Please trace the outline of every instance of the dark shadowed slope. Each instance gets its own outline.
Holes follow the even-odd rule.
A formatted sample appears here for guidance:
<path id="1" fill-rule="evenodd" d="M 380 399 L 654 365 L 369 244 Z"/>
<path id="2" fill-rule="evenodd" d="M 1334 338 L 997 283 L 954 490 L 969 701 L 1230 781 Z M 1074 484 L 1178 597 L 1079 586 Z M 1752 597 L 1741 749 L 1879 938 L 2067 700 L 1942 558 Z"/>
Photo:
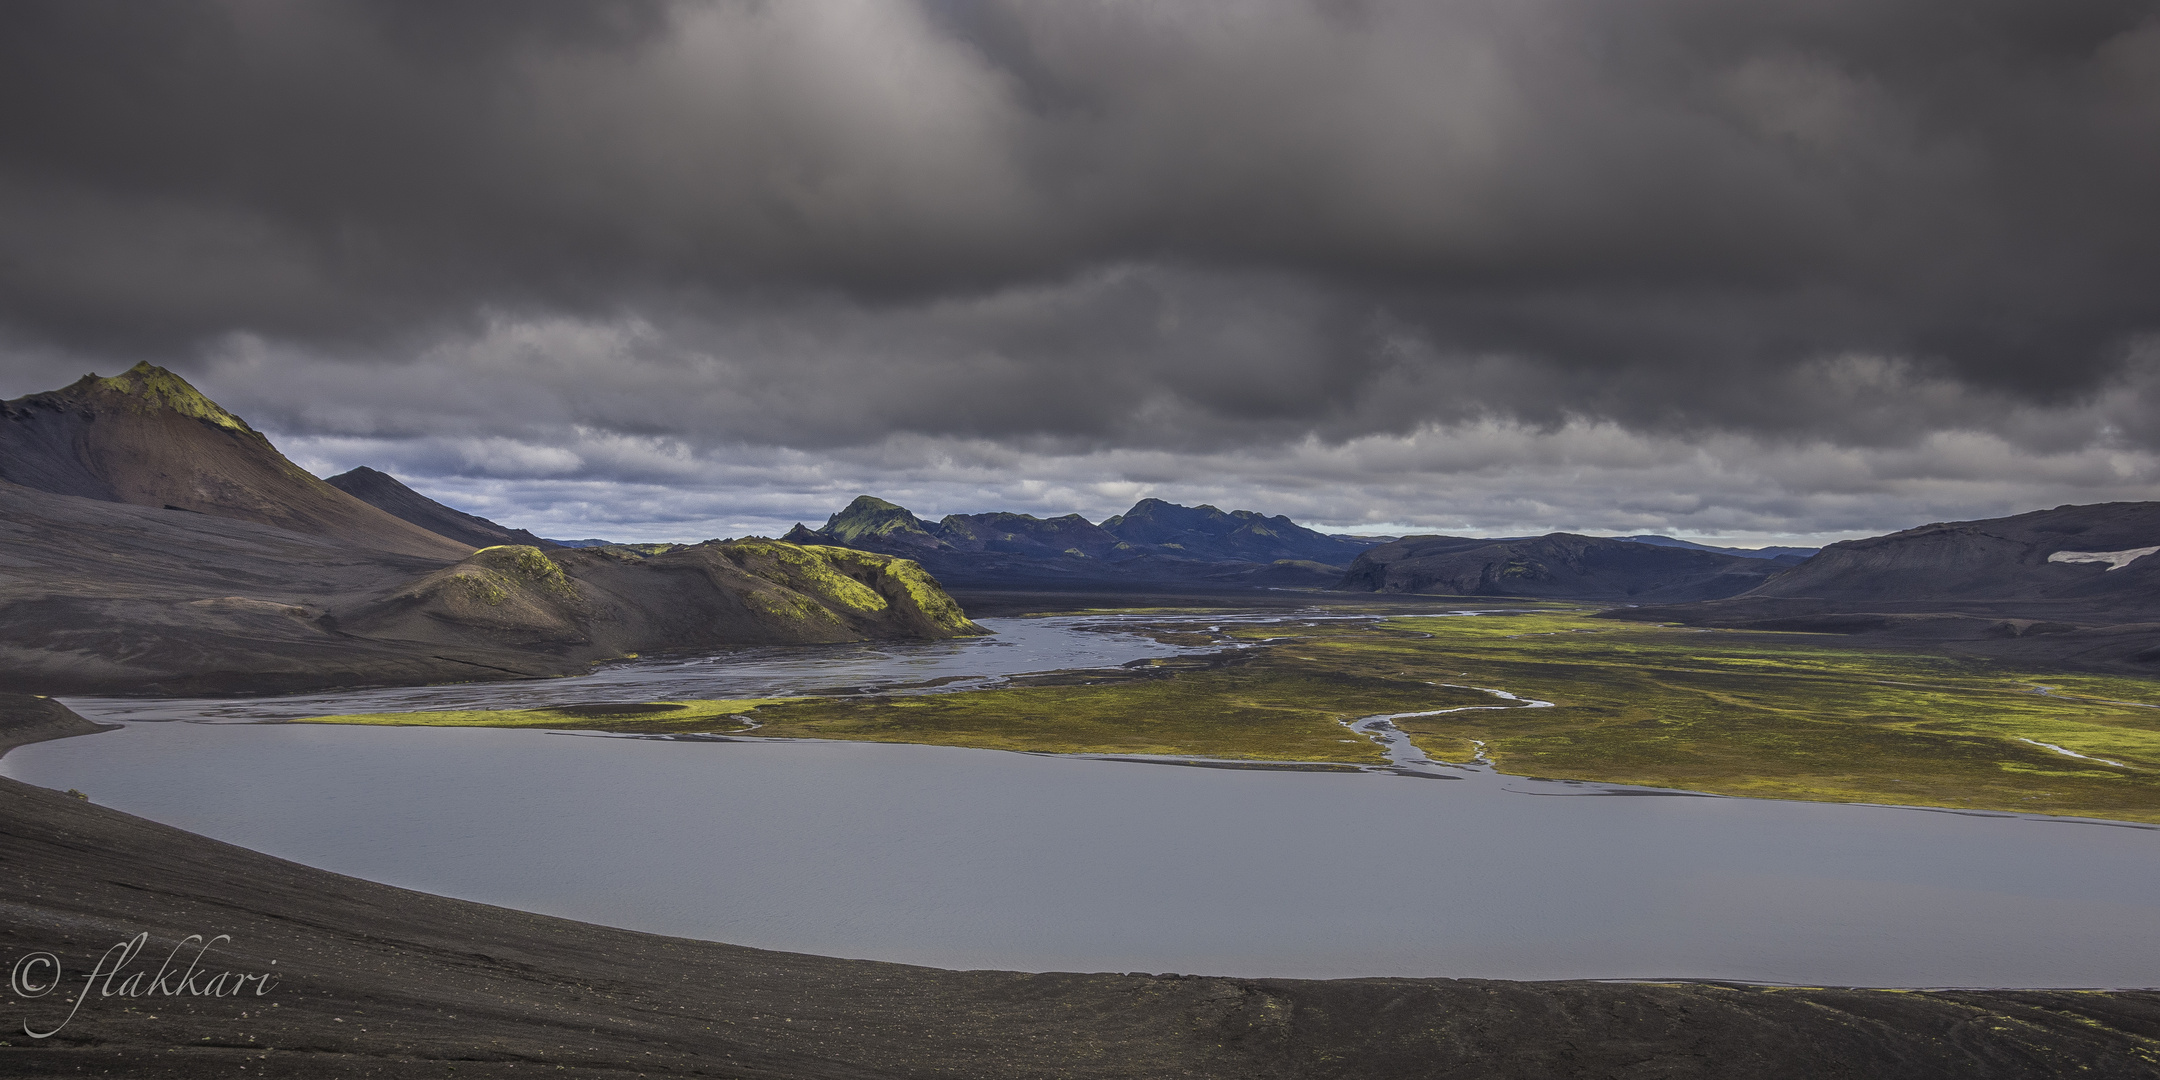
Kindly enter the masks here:
<path id="1" fill-rule="evenodd" d="M 1769 560 L 1561 533 L 1534 538 L 1502 541 L 1438 536 L 1410 537 L 1375 547 L 1358 557 L 1337 588 L 1346 591 L 1505 596 L 1666 603 L 1730 596 L 1755 587 L 1783 569 Z"/>
<path id="2" fill-rule="evenodd" d="M 1986 656 L 2003 662 L 2149 675 L 2160 670 L 2160 558 L 2160 502 L 2063 506 L 2000 519 L 1932 524 L 1887 535 L 1830 545 L 1804 564 L 1733 598 L 1609 613 L 1614 617 L 1732 628 L 1858 634 L 1885 646 L 1933 649 Z"/>
<path id="3" fill-rule="evenodd" d="M 41 491 L 151 507 L 170 507 L 278 527 L 407 555 L 455 559 L 471 547 L 403 521 L 338 490 L 290 462 L 260 434 L 169 371 L 144 363 L 115 378 L 88 376 L 66 388 L 0 403 L 0 479 Z"/>
<path id="4" fill-rule="evenodd" d="M 1076 557 L 1097 559 L 1114 558 L 1121 543 L 1117 536 L 1074 513 L 1044 520 L 1025 514 L 996 512 L 968 515 L 949 515 L 938 522 L 938 536 L 957 551 L 993 552 L 1049 559 Z"/>
<path id="5" fill-rule="evenodd" d="M 616 930 L 396 889 L 316 870 L 142 820 L 61 793 L 0 779 L 0 940 L 8 957 L 41 950 L 84 972 L 107 947 L 147 931 L 159 958 L 186 934 L 229 934 L 212 955 L 215 970 L 280 974 L 262 998 L 93 999 L 52 1039 L 0 1038 L 0 1073 L 11 1076 L 248 1077 L 551 1077 L 974 1078 L 1548 1078 L 1813 1080 L 1820 1077 L 1968 1080 L 1991 1077 L 2151 1078 L 2160 1059 L 2160 993 L 1936 992 L 1390 979 L 1288 980 L 952 971 L 766 951 Z M 0 695 L 0 748 L 93 728 L 50 702 Z M 47 999 L 7 998 L 7 1025 L 55 1023 L 62 992 Z"/>
<path id="6" fill-rule="evenodd" d="M 0 481 L 0 688 L 52 693 L 270 691 L 324 685 L 433 682 L 559 673 L 556 668 L 489 651 L 454 648 L 425 649 L 360 640 L 337 631 L 333 609 L 388 585 L 429 574 L 450 561 L 402 555 L 238 519 L 51 494 Z"/>
<path id="7" fill-rule="evenodd" d="M 2160 502 L 2065 506 L 2000 519 L 1930 524 L 1892 534 L 1830 545 L 1799 569 L 1766 583 L 1749 596 L 1767 598 L 1804 598 L 1845 602 L 1896 601 L 1992 602 L 2022 600 L 2073 601 L 2092 609 L 2160 613 L 2160 559 L 2148 557 L 2160 547 Z"/>
<path id="8" fill-rule="evenodd" d="M 1205 560 L 1268 563 L 1277 560 L 1305 560 L 1338 566 L 1354 558 L 1373 544 L 1327 536 L 1303 527 L 1284 516 L 1269 517 L 1249 510 L 1225 512 L 1208 505 L 1186 507 L 1156 499 L 1143 499 L 1125 513 L 1105 520 L 1101 527 L 1134 549 Z"/>
<path id="9" fill-rule="evenodd" d="M 326 479 L 326 483 L 360 500 L 403 520 L 444 537 L 478 548 L 506 544 L 518 544 L 547 548 L 563 546 L 521 529 L 511 529 L 484 518 L 454 509 L 419 493 L 388 474 L 363 466 Z"/>

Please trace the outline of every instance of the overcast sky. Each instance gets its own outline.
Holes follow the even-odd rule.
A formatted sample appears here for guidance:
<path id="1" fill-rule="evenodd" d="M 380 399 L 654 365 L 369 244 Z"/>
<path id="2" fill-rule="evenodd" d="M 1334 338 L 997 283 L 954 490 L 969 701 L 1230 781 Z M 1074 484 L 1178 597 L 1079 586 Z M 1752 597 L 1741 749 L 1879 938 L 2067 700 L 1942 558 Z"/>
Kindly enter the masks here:
<path id="1" fill-rule="evenodd" d="M 1286 514 L 1321 528 L 1471 533 L 1660 532 L 1749 543 L 1834 539 L 2069 503 L 2160 498 L 2160 4 L 2021 0 L 1609 0 L 777 3 L 19 1 L 0 9 L 0 396 L 13 397 L 149 359 L 180 371 L 318 473 L 371 464 L 455 505 L 551 536 L 691 540 L 816 524 L 858 492 L 877 493 L 928 515 L 1001 509 L 1102 518 L 1145 496 Z"/>

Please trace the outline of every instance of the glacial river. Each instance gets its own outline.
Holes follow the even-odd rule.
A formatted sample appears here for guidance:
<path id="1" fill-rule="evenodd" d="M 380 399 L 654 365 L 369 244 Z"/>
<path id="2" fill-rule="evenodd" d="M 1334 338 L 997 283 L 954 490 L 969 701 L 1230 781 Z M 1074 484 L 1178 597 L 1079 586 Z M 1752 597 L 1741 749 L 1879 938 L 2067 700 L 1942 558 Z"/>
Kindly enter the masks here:
<path id="1" fill-rule="evenodd" d="M 961 968 L 1148 971 L 1301 977 L 1689 978 L 1879 986 L 2160 986 L 2160 829 L 2064 819 L 1726 798 L 1505 776 L 1479 766 L 1427 761 L 1380 717 L 1356 727 L 1391 744 L 1392 768 L 1353 773 L 1236 770 L 922 746 L 779 740 L 663 740 L 512 730 L 336 727 L 250 722 L 315 712 L 728 695 L 956 679 L 991 681 L 1085 653 L 1099 667 L 1175 650 L 1094 620 L 995 620 L 1000 638 L 932 645 L 745 651 L 711 661 L 631 664 L 586 679 L 208 703 L 68 700 L 87 716 L 125 721 L 124 730 L 22 747 L 0 760 L 0 773 L 38 785 L 85 790 L 96 802 L 314 866 L 420 890 L 629 928 L 780 949 Z"/>

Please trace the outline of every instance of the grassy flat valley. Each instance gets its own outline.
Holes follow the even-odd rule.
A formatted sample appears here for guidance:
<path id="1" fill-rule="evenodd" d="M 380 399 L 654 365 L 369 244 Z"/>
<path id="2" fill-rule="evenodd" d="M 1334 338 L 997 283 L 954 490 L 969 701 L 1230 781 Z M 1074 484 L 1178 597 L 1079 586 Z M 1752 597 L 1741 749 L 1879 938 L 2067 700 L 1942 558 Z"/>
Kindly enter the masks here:
<path id="1" fill-rule="evenodd" d="M 1398 720 L 1433 758 L 1467 762 L 1481 751 L 1502 771 L 1515 774 L 1673 787 L 1755 797 L 1907 804 L 2160 822 L 2160 684 L 2133 678 L 2017 671 L 1983 661 L 1856 648 L 1840 636 L 1720 631 L 1615 623 L 1574 609 L 1498 614 L 1223 625 L 1216 634 L 1246 647 L 1108 672 L 1065 673 L 959 692 L 556 707 L 550 709 L 329 716 L 313 722 L 482 725 L 649 732 L 754 732 L 760 736 L 903 742 L 1045 752 L 1155 754 L 1266 761 L 1374 764 L 1379 749 L 1340 722 L 1377 713 L 1453 711 Z M 1496 697 L 1491 689 L 1553 704 L 1532 709 Z M 1193 628 L 1167 622 L 1154 632 L 1189 637 Z"/>

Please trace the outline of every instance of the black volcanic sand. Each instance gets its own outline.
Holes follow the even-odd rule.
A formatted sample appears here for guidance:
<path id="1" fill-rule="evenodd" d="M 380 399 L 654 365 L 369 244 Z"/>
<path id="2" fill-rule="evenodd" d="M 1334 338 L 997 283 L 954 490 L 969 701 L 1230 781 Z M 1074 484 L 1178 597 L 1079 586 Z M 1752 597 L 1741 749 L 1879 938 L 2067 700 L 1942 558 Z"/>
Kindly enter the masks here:
<path id="1" fill-rule="evenodd" d="M 714 1076 L 769 1077 L 1937 1077 L 2160 1076 L 2160 992 L 1900 992 L 1722 986 L 1374 979 L 1321 981 L 949 971 L 772 952 L 621 931 L 411 892 L 318 871 L 119 813 L 57 792 L 0 779 L 0 938 L 7 963 L 37 950 L 60 956 L 72 986 L 106 948 L 147 930 L 152 969 L 184 934 L 232 934 L 211 955 L 208 970 L 280 975 L 264 997 L 93 998 L 61 1033 L 40 1042 L 19 1034 L 26 1019 L 43 1030 L 65 1013 L 61 1001 L 7 996 L 0 1075 L 319 1077 Z M 98 729 L 46 699 L 0 695 L 0 748 Z"/>

